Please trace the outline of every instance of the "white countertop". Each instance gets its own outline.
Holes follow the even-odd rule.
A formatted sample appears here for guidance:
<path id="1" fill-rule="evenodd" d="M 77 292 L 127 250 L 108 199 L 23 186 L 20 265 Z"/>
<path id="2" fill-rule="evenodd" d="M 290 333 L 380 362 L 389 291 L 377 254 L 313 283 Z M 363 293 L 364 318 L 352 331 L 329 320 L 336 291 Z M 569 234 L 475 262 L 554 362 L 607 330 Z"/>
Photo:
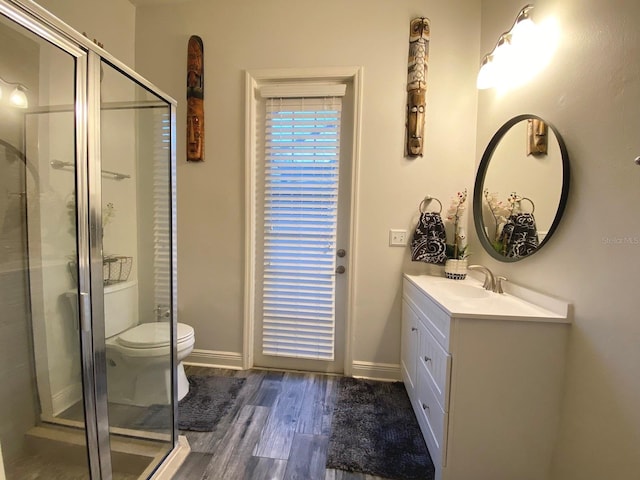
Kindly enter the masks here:
<path id="1" fill-rule="evenodd" d="M 484 290 L 481 282 L 469 276 L 463 280 L 452 280 L 442 277 L 427 275 L 414 275 L 404 274 L 405 278 L 428 296 L 453 318 L 473 318 L 561 323 L 571 323 L 569 316 L 569 303 L 559 299 L 535 292 L 520 286 L 509 284 L 508 288 L 510 293 L 500 294 Z"/>

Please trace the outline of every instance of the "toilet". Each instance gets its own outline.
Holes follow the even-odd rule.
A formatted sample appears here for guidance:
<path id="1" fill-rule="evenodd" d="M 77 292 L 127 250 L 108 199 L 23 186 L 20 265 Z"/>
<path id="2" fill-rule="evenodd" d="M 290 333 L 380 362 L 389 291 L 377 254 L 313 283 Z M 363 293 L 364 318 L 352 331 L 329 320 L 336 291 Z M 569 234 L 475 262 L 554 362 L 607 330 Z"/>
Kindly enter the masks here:
<path id="1" fill-rule="evenodd" d="M 170 321 L 164 321 L 138 324 L 138 290 L 136 281 L 129 281 L 104 286 L 104 300 L 108 402 L 146 406 L 154 404 L 171 404 Z M 178 400 L 184 398 L 189 390 L 189 385 L 182 362 L 192 351 L 195 342 L 194 329 L 189 325 L 177 323 L 177 378 Z"/>

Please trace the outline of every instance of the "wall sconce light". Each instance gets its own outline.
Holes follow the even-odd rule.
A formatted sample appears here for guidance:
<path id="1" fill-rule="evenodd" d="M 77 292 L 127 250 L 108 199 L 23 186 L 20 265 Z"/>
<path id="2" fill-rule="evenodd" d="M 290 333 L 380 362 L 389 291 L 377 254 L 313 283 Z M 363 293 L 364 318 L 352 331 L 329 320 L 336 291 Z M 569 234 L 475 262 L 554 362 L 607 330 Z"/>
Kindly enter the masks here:
<path id="1" fill-rule="evenodd" d="M 19 108 L 28 108 L 28 99 L 26 95 L 27 88 L 23 84 L 17 83 L 9 82 L 0 77 L 0 85 L 6 87 L 15 87 L 11 92 L 8 98 L 9 103 L 13 106 Z M 0 99 L 2 98 L 4 93 L 2 88 L 0 88 Z"/>
<path id="2" fill-rule="evenodd" d="M 540 37 L 540 33 L 538 28 L 531 18 L 533 5 L 529 4 L 520 10 L 510 30 L 501 34 L 493 50 L 483 57 L 477 79 L 477 89 L 486 89 L 501 86 L 514 86 L 524 83 L 537 71 L 539 51 L 536 55 L 536 45 Z"/>

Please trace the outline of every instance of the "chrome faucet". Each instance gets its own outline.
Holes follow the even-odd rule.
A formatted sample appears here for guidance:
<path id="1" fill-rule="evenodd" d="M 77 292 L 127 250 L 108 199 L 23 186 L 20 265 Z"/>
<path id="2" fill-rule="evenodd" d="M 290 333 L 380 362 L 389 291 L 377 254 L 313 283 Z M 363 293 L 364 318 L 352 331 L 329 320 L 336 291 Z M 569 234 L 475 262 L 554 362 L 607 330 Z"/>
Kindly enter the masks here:
<path id="1" fill-rule="evenodd" d="M 502 284 L 503 281 L 508 281 L 507 277 L 501 276 L 497 276 L 495 279 L 495 286 L 493 290 L 494 292 L 499 294 L 503 294 L 504 292 Z"/>
<path id="2" fill-rule="evenodd" d="M 468 270 L 477 270 L 483 272 L 485 275 L 483 287 L 486 290 L 495 291 L 496 285 L 493 273 L 486 267 L 481 265 L 472 265 L 468 266 Z"/>
<path id="3" fill-rule="evenodd" d="M 467 269 L 474 270 L 482 271 L 485 275 L 483 286 L 484 289 L 500 294 L 504 293 L 502 285 L 502 281 L 507 281 L 507 278 L 503 276 L 494 277 L 493 273 L 486 267 L 482 265 L 470 265 Z"/>

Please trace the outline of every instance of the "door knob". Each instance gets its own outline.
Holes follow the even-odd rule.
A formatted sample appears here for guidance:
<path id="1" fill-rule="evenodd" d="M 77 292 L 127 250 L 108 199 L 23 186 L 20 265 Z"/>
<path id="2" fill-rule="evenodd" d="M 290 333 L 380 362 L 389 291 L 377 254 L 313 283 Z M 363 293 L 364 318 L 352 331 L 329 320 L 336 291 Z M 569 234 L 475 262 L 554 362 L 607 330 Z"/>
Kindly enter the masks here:
<path id="1" fill-rule="evenodd" d="M 344 266 L 340 265 L 341 266 L 337 266 L 335 272 L 339 274 L 343 274 L 345 271 L 346 270 Z"/>
<path id="2" fill-rule="evenodd" d="M 344 249 L 340 249 L 338 250 L 337 251 L 337 256 L 341 258 L 346 256 L 346 250 Z"/>

